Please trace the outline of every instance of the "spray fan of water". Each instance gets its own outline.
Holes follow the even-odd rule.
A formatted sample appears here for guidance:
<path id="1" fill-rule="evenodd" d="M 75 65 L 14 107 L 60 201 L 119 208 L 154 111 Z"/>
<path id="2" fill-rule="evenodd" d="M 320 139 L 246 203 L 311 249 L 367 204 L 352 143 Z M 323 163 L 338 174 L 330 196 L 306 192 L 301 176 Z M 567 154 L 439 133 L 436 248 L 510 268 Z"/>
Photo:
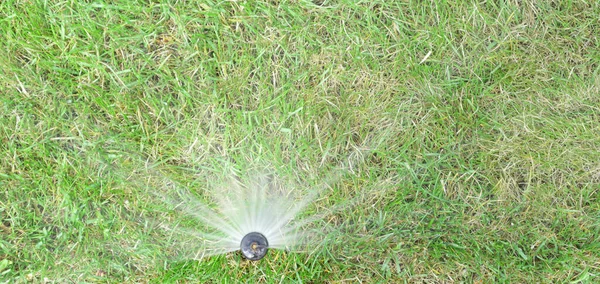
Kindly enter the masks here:
<path id="1" fill-rule="evenodd" d="M 305 236 L 298 231 L 306 222 L 294 220 L 296 216 L 312 200 L 312 196 L 300 196 L 298 192 L 278 183 L 268 176 L 257 174 L 252 177 L 247 185 L 238 179 L 233 179 L 223 186 L 207 191 L 209 201 L 202 201 L 190 192 L 182 189 L 172 190 L 176 195 L 161 195 L 162 200 L 173 205 L 174 209 L 191 216 L 201 223 L 204 228 L 195 230 L 181 227 L 165 227 L 170 230 L 175 230 L 193 237 L 199 243 L 193 258 L 200 259 L 207 256 L 241 250 L 244 257 L 250 260 L 258 260 L 265 256 L 268 249 L 279 249 L 290 250 L 300 245 Z"/>
<path id="2" fill-rule="evenodd" d="M 209 256 L 231 252 L 239 250 L 247 260 L 261 260 L 270 248 L 291 251 L 304 251 L 317 246 L 322 236 L 324 227 L 314 228 L 315 221 L 320 221 L 329 215 L 358 202 L 359 198 L 346 200 L 315 214 L 303 214 L 337 182 L 348 172 L 348 167 L 335 170 L 313 187 L 302 187 L 289 183 L 284 183 L 273 175 L 257 173 L 244 175 L 245 178 L 236 177 L 230 178 L 219 186 L 207 186 L 203 192 L 196 194 L 192 191 L 176 184 L 162 175 L 154 173 L 145 173 L 144 176 L 160 176 L 161 184 L 158 188 L 145 187 L 170 207 L 175 216 L 188 218 L 190 222 L 161 221 L 159 226 L 166 231 L 176 233 L 179 237 L 174 245 L 185 248 L 186 257 L 199 260 Z"/>

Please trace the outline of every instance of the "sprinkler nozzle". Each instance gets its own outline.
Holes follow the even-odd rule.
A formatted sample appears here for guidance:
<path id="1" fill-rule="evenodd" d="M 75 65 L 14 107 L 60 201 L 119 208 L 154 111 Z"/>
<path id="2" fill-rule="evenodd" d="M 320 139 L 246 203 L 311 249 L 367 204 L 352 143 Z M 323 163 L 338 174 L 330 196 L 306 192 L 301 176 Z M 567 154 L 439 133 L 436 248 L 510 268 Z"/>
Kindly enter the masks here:
<path id="1" fill-rule="evenodd" d="M 246 259 L 255 261 L 263 258 L 266 254 L 268 250 L 268 242 L 265 236 L 260 233 L 256 232 L 252 232 L 245 235 L 242 240 L 240 245 L 240 249 L 243 255 Z"/>

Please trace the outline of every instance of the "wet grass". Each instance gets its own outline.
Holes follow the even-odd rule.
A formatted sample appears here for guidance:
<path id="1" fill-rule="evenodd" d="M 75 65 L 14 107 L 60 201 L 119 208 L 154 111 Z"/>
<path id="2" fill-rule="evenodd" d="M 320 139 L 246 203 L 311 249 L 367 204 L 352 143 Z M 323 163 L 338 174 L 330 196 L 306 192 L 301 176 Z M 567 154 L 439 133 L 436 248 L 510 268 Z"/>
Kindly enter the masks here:
<path id="1" fill-rule="evenodd" d="M 0 3 L 0 163 L 0 280 L 11 282 L 217 282 L 221 279 L 272 282 L 522 282 L 597 282 L 600 277 L 600 73 L 600 5 L 593 1 L 504 1 L 419 3 L 399 1 L 226 1 L 197 4 L 192 1 L 95 1 L 87 4 L 77 1 L 7 1 Z M 357 160 L 307 212 L 324 213 L 329 207 L 353 198 L 361 203 L 330 214 L 317 224 L 337 228 L 328 240 L 309 253 L 270 252 L 262 262 L 246 262 L 234 253 L 197 261 L 180 259 L 164 244 L 172 235 L 151 229 L 146 220 L 172 220 L 174 214 L 152 200 L 147 186 L 160 188 L 167 179 L 202 195 L 218 179 L 235 171 L 241 174 L 260 165 L 269 165 L 279 177 L 307 187 L 336 174 L 335 167 Z M 157 179 L 144 178 L 148 168 L 160 173 Z"/>

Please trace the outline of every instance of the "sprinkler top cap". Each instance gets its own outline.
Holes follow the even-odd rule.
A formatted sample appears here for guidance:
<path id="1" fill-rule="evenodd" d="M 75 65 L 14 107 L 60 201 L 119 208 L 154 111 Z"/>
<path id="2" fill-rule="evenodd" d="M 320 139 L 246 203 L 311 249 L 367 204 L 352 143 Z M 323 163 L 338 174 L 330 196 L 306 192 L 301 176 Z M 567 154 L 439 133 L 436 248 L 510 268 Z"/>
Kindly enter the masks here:
<path id="1" fill-rule="evenodd" d="M 265 236 L 260 233 L 256 232 L 252 232 L 245 235 L 242 240 L 240 245 L 240 249 L 243 255 L 246 259 L 255 261 L 263 258 L 266 254 L 268 250 L 268 242 Z"/>

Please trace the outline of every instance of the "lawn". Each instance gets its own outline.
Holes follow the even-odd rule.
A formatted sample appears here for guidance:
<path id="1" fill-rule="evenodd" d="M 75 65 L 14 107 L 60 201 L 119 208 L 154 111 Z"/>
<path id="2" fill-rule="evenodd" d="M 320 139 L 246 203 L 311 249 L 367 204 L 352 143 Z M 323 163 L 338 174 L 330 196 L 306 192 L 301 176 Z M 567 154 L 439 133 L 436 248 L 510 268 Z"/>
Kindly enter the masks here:
<path id="1" fill-rule="evenodd" d="M 591 283 L 600 281 L 600 7 L 599 1 L 325 1 L 139 1 L 123 0 L 71 1 L 4 0 L 0 4 L 0 283 L 32 283 L 246 282 L 481 283 Z M 224 180 L 233 175 L 247 181 L 259 169 L 269 173 L 301 195 L 318 189 L 319 195 L 297 218 L 315 221 L 307 226 L 323 234 L 301 251 L 270 251 L 262 261 L 244 261 L 238 251 L 197 260 L 190 257 L 199 240 L 157 226 L 163 224 L 198 225 L 153 194 L 181 187 L 206 203 Z"/>

